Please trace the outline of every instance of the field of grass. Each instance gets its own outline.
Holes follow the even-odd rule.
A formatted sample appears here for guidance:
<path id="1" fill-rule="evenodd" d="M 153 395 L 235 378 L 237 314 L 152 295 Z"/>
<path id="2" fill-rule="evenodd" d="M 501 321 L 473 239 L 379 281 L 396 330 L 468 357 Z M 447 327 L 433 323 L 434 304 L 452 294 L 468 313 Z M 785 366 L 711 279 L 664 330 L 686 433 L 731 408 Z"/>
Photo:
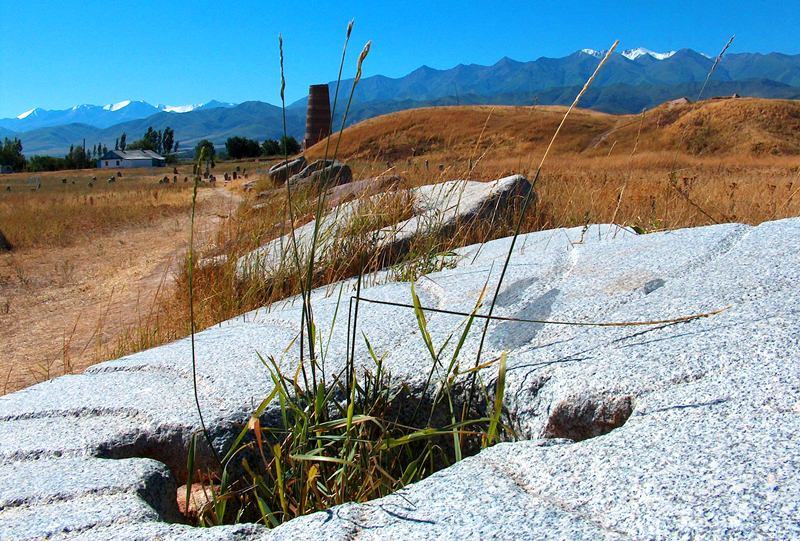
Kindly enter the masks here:
<path id="1" fill-rule="evenodd" d="M 265 175 L 268 163 L 240 161 L 217 164 L 216 177 L 237 167 L 248 169 L 256 190 L 243 192 L 239 183 L 200 191 L 194 263 L 190 271 L 187 243 L 192 198 L 191 165 L 181 166 L 176 183 L 158 183 L 169 170 L 130 171 L 108 184 L 98 170 L 41 174 L 41 189 L 31 190 L 28 174 L 3 177 L 11 189 L 0 192 L 0 225 L 16 250 L 0 258 L 0 293 L 14 292 L 14 315 L 6 309 L 7 341 L 30 333 L 34 347 L 49 325 L 36 320 L 42 307 L 57 297 L 80 299 L 94 286 L 90 325 L 79 326 L 87 308 L 66 306 L 74 324 L 63 331 L 62 351 L 49 352 L 45 364 L 27 368 L 30 377 L 14 380 L 11 388 L 169 342 L 242 313 L 315 288 L 389 267 L 381 279 L 411 281 L 449 265 L 446 254 L 459 247 L 512 235 L 519 220 L 520 232 L 612 222 L 644 233 L 727 222 L 757 223 L 800 215 L 800 108 L 796 102 L 760 100 L 722 100 L 657 108 L 639 115 L 616 116 L 579 110 L 570 116 L 536 185 L 534 202 L 520 222 L 520 198 L 489 218 L 461 223 L 444 232 L 434 220 L 417 237 L 393 252 L 379 247 L 372 232 L 412 216 L 412 188 L 457 179 L 487 181 L 521 172 L 531 177 L 566 109 L 559 107 L 451 107 L 406 111 L 362 122 L 344 132 L 339 158 L 352 166 L 355 180 L 393 177 L 393 191 L 383 194 L 367 188 L 353 195 L 353 213 L 318 233 L 332 238 L 309 266 L 309 253 L 287 256 L 267 273 L 239 274 L 237 259 L 313 220 L 317 208 L 331 209 L 315 186 L 294 189 L 291 200 L 285 185 L 274 185 Z M 435 386 L 444 392 L 432 402 L 448 403 L 451 423 L 432 432 L 423 418 L 371 425 L 368 419 L 392 417 L 393 390 L 376 356 L 377 373 L 365 375 L 364 388 L 355 382 L 355 364 L 348 358 L 348 377 L 327 389 L 325 382 L 301 385 L 273 365 L 274 397 L 280 395 L 284 427 L 260 427 L 257 414 L 241 432 L 256 439 L 242 445 L 260 459 L 259 472 L 226 486 L 220 472 L 201 472 L 192 466 L 195 443 L 190 447 L 187 467 L 210 492 L 225 494 L 192 518 L 207 526 L 232 520 L 226 506 L 241 494 L 242 517 L 275 525 L 288 518 L 349 501 L 363 501 L 384 495 L 456 461 L 467 454 L 514 434 L 501 423 L 505 356 L 484 363 L 497 373 L 493 395 L 473 411 L 471 403 L 464 408 L 458 423 L 450 386 L 460 369 Z M 352 478 L 343 478 L 342 461 L 319 465 L 307 451 L 312 449 L 353 465 Z M 145 294 L 115 291 L 144 276 Z M 385 454 L 395 441 L 414 441 L 425 439 L 395 455 Z M 161 239 L 157 266 L 139 261 Z M 333 490 L 308 491 L 321 476 L 332 482 Z M 414 297 L 421 337 L 426 335 L 425 315 Z M 322 158 L 324 142 L 306 151 L 308 159 Z M 336 392 L 351 397 L 345 409 L 333 397 Z M 281 486 L 285 476 L 303 481 Z M 432 366 L 442 363 L 431 347 Z M 19 356 L 31 349 L 17 347 L 12 353 Z M 190 473 L 186 498 L 193 489 Z M 106 273 L 116 279 L 101 282 Z"/>
<path id="2" fill-rule="evenodd" d="M 758 223 L 800 214 L 800 130 L 795 129 L 800 107 L 796 102 L 742 99 L 713 101 L 670 107 L 665 105 L 640 115 L 617 116 L 577 109 L 568 120 L 536 187 L 537 199 L 522 225 L 522 232 L 612 222 L 647 232 L 728 222 Z M 377 254 L 364 234 L 408 215 L 398 198 L 407 197 L 406 188 L 454 179 L 490 180 L 518 172 L 529 174 L 566 109 L 562 107 L 475 107 L 420 108 L 365 121 L 344 131 L 339 158 L 350 163 L 356 179 L 393 175 L 400 177 L 395 199 L 363 200 L 353 222 L 339 231 L 349 231 L 349 242 L 340 242 L 318 262 L 312 285 L 326 285 L 354 275 L 360 267 L 373 270 L 395 263 L 397 278 L 409 278 L 439 268 L 439 255 L 459 246 L 512 234 L 516 207 L 489 223 L 471 223 L 449 236 L 423 235 L 403 254 Z M 92 170 L 41 174 L 42 189 L 34 192 L 25 184 L 30 175 L 5 175 L 0 186 L 11 185 L 13 190 L 0 192 L 0 225 L 17 250 L 77 246 L 113 232 L 170 219 L 185 220 L 189 210 L 191 165 L 182 165 L 177 184 L 159 185 L 158 180 L 170 170 L 127 171 L 111 185 L 101 171 Z M 223 265 L 198 265 L 195 272 L 196 322 L 199 329 L 300 292 L 299 274 L 289 261 L 273 274 L 242 280 L 236 274 L 235 259 L 291 230 L 285 187 L 272 185 L 265 173 L 269 163 L 244 161 L 217 164 L 216 175 L 239 167 L 248 169 L 256 186 L 230 216 L 220 219 L 196 259 L 222 256 Z M 121 330 L 96 359 L 111 358 L 173 340 L 188 334 L 187 278 L 182 254 L 177 254 L 179 271 L 168 287 L 158 288 L 158 299 L 142 299 L 136 323 Z M 318 192 L 307 189 L 293 193 L 295 227 L 312 220 Z M 310 160 L 322 156 L 323 142 L 306 152 Z M 87 185 L 95 174 L 100 180 Z"/>
<path id="3" fill-rule="evenodd" d="M 0 226 L 14 250 L 0 253 L 0 393 L 9 392 L 55 376 L 76 371 L 115 355 L 117 341 L 130 327 L 146 320 L 159 293 L 173 290 L 174 275 L 183 260 L 188 238 L 188 223 L 191 200 L 191 182 L 182 182 L 192 165 L 179 167 L 178 183 L 158 184 L 166 173 L 172 178 L 172 168 L 127 170 L 113 183 L 106 183 L 109 173 L 96 170 L 68 171 L 36 175 L 18 174 L 0 176 Z M 219 224 L 237 208 L 239 197 L 234 187 L 202 188 L 199 198 L 199 246 L 205 246 L 215 235 Z M 37 175 L 41 188 L 34 191 L 28 181 Z M 91 181 L 92 175 L 103 181 Z"/>
<path id="4" fill-rule="evenodd" d="M 167 174 L 172 178 L 172 170 L 128 170 L 112 184 L 106 181 L 113 174 L 99 169 L 29 174 L 4 175 L 0 180 L 0 222 L 3 231 L 13 246 L 18 249 L 72 245 L 129 225 L 142 225 L 157 219 L 184 213 L 189 209 L 190 182 L 183 182 L 184 175 L 180 175 L 178 183 L 158 185 L 158 180 Z M 41 180 L 40 190 L 32 190 L 36 178 Z"/>

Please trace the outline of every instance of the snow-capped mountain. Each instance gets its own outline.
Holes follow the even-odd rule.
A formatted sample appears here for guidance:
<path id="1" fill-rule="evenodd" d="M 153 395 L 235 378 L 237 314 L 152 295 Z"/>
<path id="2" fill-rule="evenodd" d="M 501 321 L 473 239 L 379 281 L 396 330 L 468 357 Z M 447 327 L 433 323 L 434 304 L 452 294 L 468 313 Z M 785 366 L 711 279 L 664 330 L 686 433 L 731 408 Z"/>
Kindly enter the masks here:
<path id="1" fill-rule="evenodd" d="M 159 112 L 180 113 L 185 113 L 200 109 L 206 109 L 218 107 L 231 107 L 235 104 L 212 100 L 204 103 L 184 105 L 167 105 L 161 104 L 154 106 L 144 101 L 127 99 L 118 102 L 106 104 L 101 106 L 88 104 L 76 105 L 68 109 L 58 110 L 48 110 L 36 107 L 19 114 L 14 118 L 0 119 L 0 127 L 21 132 L 46 127 L 76 123 L 85 124 L 99 128 L 105 128 L 123 122 L 145 118 Z"/>
<path id="2" fill-rule="evenodd" d="M 621 52 L 621 55 L 631 60 L 635 60 L 643 56 L 649 56 L 657 60 L 663 60 L 671 57 L 678 51 L 670 51 L 662 53 L 657 52 L 641 47 L 638 48 L 625 50 Z"/>
<path id="3" fill-rule="evenodd" d="M 605 51 L 600 51 L 592 49 L 586 48 L 579 50 L 579 52 L 597 58 L 601 58 L 605 55 Z"/>
<path id="4" fill-rule="evenodd" d="M 24 119 L 32 115 L 36 115 L 37 113 L 40 109 L 38 108 L 34 108 L 22 113 L 15 118 L 20 119 Z"/>
<path id="5" fill-rule="evenodd" d="M 643 57 L 649 57 L 656 60 L 664 60 L 675 55 L 677 51 L 657 52 L 641 47 L 624 50 L 619 53 L 616 53 L 632 61 L 634 61 Z M 596 50 L 588 48 L 584 48 L 579 51 L 581 53 L 598 58 L 604 57 L 607 51 L 605 50 Z"/>

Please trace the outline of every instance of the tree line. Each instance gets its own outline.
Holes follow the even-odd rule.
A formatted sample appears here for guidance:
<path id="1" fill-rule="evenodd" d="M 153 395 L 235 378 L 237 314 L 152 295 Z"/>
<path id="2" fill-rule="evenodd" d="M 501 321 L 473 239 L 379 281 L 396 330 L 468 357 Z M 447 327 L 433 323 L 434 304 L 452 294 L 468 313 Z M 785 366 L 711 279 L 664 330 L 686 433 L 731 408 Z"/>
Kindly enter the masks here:
<path id="1" fill-rule="evenodd" d="M 5 138 L 0 146 L 0 165 L 10 167 L 14 172 L 27 171 L 34 172 L 93 168 L 97 166 L 97 161 L 109 150 L 105 144 L 99 143 L 87 148 L 85 141 L 79 145 L 71 145 L 69 151 L 63 158 L 50 156 L 34 155 L 27 158 L 24 154 L 21 140 L 17 138 Z M 261 156 L 272 156 L 293 155 L 301 150 L 301 144 L 292 136 L 284 136 L 279 139 L 266 139 L 260 144 L 257 140 L 236 136 L 226 139 L 225 149 L 228 156 L 233 159 L 251 158 Z M 115 150 L 151 150 L 167 157 L 169 161 L 174 160 L 180 144 L 175 138 L 174 130 L 169 127 L 159 131 L 149 127 L 141 138 L 128 144 L 127 134 L 123 132 L 115 141 Z M 212 160 L 216 157 L 216 151 L 212 142 L 205 138 L 195 146 L 195 159 L 199 156 L 200 148 L 207 147 L 206 155 Z"/>
<path id="2" fill-rule="evenodd" d="M 175 135 L 174 131 L 171 127 L 167 127 L 162 130 L 155 130 L 149 126 L 142 138 L 127 144 L 127 135 L 124 131 L 115 142 L 115 150 L 123 151 L 128 150 L 149 150 L 165 156 L 177 153 L 179 146 L 179 141 L 175 141 Z"/>
<path id="3" fill-rule="evenodd" d="M 226 152 L 231 159 L 251 158 L 261 156 L 293 155 L 299 152 L 301 147 L 298 141 L 293 136 L 282 136 L 279 140 L 271 139 L 267 139 L 262 143 L 245 137 L 235 136 L 227 139 L 225 143 Z"/>
<path id="4" fill-rule="evenodd" d="M 23 146 L 21 140 L 17 138 L 4 138 L 0 150 L 0 166 L 9 167 L 15 172 L 27 171 L 31 172 L 52 171 L 71 169 L 85 169 L 97 167 L 97 161 L 108 151 L 108 147 L 102 143 L 97 143 L 87 148 L 85 140 L 79 145 L 71 145 L 68 153 L 63 157 L 36 155 L 26 157 L 23 152 Z M 171 158 L 177 151 L 180 143 L 175 140 L 174 130 L 170 127 L 157 131 L 149 126 L 142 138 L 127 145 L 127 136 L 125 132 L 115 141 L 115 150 L 151 150 Z"/>

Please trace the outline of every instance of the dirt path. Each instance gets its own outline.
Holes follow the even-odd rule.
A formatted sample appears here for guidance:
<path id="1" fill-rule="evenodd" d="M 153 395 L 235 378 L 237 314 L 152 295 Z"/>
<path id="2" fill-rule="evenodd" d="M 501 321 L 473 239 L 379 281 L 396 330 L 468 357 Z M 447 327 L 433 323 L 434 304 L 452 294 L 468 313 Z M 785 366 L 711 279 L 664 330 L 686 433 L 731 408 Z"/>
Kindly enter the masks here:
<path id="1" fill-rule="evenodd" d="M 177 217 L 165 218 L 143 227 L 131 227 L 72 246 L 61 248 L 34 249 L 0 255 L 0 395 L 67 372 L 79 372 L 89 365 L 102 360 L 102 352 L 126 329 L 147 313 L 159 288 L 169 287 L 188 245 L 189 217 L 188 213 Z M 211 242 L 220 223 L 235 210 L 241 197 L 225 188 L 200 190 L 196 230 L 197 246 L 202 248 Z"/>

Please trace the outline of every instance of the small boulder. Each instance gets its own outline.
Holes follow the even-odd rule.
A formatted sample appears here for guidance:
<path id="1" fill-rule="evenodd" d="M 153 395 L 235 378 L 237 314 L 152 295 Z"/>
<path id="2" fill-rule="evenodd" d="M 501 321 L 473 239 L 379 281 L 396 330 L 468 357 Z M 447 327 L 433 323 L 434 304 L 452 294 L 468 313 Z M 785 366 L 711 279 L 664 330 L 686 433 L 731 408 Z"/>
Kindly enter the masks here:
<path id="1" fill-rule="evenodd" d="M 269 178 L 274 182 L 279 183 L 283 183 L 292 176 L 302 171 L 307 163 L 305 157 L 301 156 L 289 161 L 282 161 L 270 168 L 268 172 Z"/>
<path id="2" fill-rule="evenodd" d="M 180 513 L 189 518 L 196 518 L 199 509 L 201 510 L 212 502 L 212 492 L 219 494 L 219 488 L 213 485 L 205 485 L 202 483 L 193 483 L 189 495 L 190 500 L 187 506 L 186 495 L 187 485 L 182 485 L 177 489 L 176 494 L 177 505 Z"/>
<path id="3" fill-rule="evenodd" d="M 329 186 L 333 186 L 348 183 L 352 181 L 352 172 L 349 166 L 338 161 L 332 160 L 317 160 L 307 166 L 297 174 L 289 178 L 288 182 L 292 185 L 296 185 L 310 183 L 315 183 L 320 184 L 324 182 Z"/>

